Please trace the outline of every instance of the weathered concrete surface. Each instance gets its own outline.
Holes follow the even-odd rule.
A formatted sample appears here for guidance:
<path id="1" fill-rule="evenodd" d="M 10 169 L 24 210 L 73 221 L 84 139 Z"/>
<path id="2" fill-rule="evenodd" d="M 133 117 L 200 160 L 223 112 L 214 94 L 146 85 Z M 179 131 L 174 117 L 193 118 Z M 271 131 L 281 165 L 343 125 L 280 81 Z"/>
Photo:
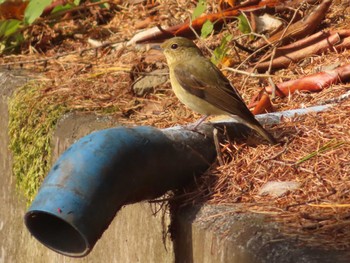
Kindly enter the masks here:
<path id="1" fill-rule="evenodd" d="M 0 72 L 0 183 L 0 194 L 1 198 L 0 203 L 0 262 L 13 262 L 13 255 L 16 254 L 19 247 L 19 242 L 25 237 L 27 233 L 24 228 L 20 218 L 23 210 L 23 203 L 15 196 L 14 179 L 11 173 L 11 156 L 8 150 L 8 145 L 9 141 L 7 136 L 8 132 L 8 99 L 14 91 L 14 86 L 23 85 L 26 81 L 26 77 L 18 77 L 14 78 L 11 74 Z"/>
<path id="2" fill-rule="evenodd" d="M 54 252 L 44 246 L 31 236 L 25 227 L 23 219 L 26 209 L 25 203 L 16 192 L 14 178 L 11 172 L 11 155 L 8 149 L 8 99 L 16 86 L 24 85 L 25 77 L 16 82 L 14 77 L 6 75 L 0 75 L 0 117 L 0 199 L 0 263 L 10 263 L 33 262 L 37 263 L 62 262 L 89 262 L 93 263 L 104 262 L 174 262 L 174 257 L 172 244 L 168 238 L 163 243 L 163 234 L 169 221 L 168 213 L 163 217 L 161 211 L 153 216 L 155 208 L 146 203 L 141 203 L 124 207 L 117 215 L 112 223 L 98 242 L 91 253 L 86 257 L 81 259 L 65 257 Z M 58 124 L 53 140 L 54 152 L 53 161 L 77 139 L 95 130 L 116 126 L 115 120 L 81 113 L 79 114 L 68 114 Z"/>
<path id="3" fill-rule="evenodd" d="M 294 238 L 283 235 L 280 225 L 269 220 L 262 214 L 244 213 L 235 213 L 235 207 L 229 206 L 212 206 L 206 205 L 202 207 L 190 207 L 182 210 L 177 216 L 176 228 L 177 232 L 175 244 L 175 248 L 176 262 L 183 262 L 190 263 L 194 262 L 209 263 L 229 262 L 238 263 L 343 263 L 350 262 L 350 251 L 342 251 L 326 250 L 314 247 L 301 246 Z"/>
<path id="4" fill-rule="evenodd" d="M 197 262 L 270 263 L 326 263 L 330 262 L 335 263 L 350 262 L 350 254 L 343 251 L 327 251 L 315 248 L 298 246 L 294 239 L 288 238 L 281 233 L 279 225 L 265 220 L 264 215 L 234 213 L 234 208 L 222 206 L 210 206 L 183 208 L 176 216 L 175 231 L 176 237 L 174 244 L 166 238 L 166 247 L 163 243 L 163 233 L 166 229 L 169 222 L 168 214 L 163 221 L 161 212 L 153 215 L 154 210 L 147 202 L 124 207 L 117 215 L 89 255 L 81 259 L 73 259 L 58 254 L 45 247 L 32 237 L 24 226 L 23 219 L 26 207 L 15 190 L 13 177 L 11 173 L 11 156 L 8 150 L 7 123 L 8 125 L 7 101 L 13 90 L 12 86 L 17 85 L 12 82 L 10 86 L 0 85 L 0 206 L 0 263 L 7 262 L 25 263 L 30 262 L 94 262 L 165 262 L 190 263 Z M 117 125 L 112 119 L 76 113 L 67 115 L 59 122 L 53 139 L 54 155 L 54 160 L 74 141 L 94 130 L 101 129 Z M 0 76 L 0 84 L 6 79 Z"/>

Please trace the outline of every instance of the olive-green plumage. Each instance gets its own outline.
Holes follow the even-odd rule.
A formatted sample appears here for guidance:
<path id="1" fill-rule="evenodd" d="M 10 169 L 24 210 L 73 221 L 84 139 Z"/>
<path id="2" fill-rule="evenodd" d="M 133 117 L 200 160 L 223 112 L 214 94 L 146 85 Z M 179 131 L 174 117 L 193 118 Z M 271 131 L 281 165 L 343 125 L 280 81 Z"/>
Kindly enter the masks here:
<path id="1" fill-rule="evenodd" d="M 161 46 L 166 57 L 170 72 L 170 81 L 175 94 L 179 99 L 183 103 L 193 110 L 204 115 L 233 115 L 249 127 L 255 130 L 272 144 L 276 143 L 274 137 L 265 130 L 247 107 L 236 89 L 232 86 L 228 80 L 214 64 L 208 59 L 204 57 L 199 49 L 191 40 L 181 37 L 175 37 L 164 42 Z"/>

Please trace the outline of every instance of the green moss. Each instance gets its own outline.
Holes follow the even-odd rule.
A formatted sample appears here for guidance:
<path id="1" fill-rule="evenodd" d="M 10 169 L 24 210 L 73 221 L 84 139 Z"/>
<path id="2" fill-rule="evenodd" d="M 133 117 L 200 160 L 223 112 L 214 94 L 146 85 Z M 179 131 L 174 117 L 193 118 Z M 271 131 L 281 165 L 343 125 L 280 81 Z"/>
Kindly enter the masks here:
<path id="1" fill-rule="evenodd" d="M 33 200 L 41 183 L 50 170 L 51 164 L 51 159 L 52 143 L 51 145 L 52 134 L 55 129 L 57 121 L 67 112 L 74 109 L 74 98 L 66 97 L 60 97 L 63 93 L 54 93 L 46 94 L 47 83 L 43 82 L 30 82 L 24 86 L 18 88 L 9 101 L 9 127 L 10 149 L 13 155 L 13 174 L 15 175 L 17 188 L 22 195 L 27 199 L 28 205 Z M 102 107 L 100 108 L 92 107 L 92 109 L 84 108 L 80 108 L 79 111 L 93 112 L 103 115 L 109 115 L 121 110 L 113 104 L 108 107 Z M 84 105 L 84 101 L 80 102 Z"/>
<path id="2" fill-rule="evenodd" d="M 58 105 L 54 102 L 56 98 L 45 96 L 43 90 L 43 86 L 35 82 L 31 82 L 18 89 L 10 100 L 9 105 L 9 126 L 10 148 L 13 154 L 13 172 L 16 177 L 17 188 L 23 193 L 28 202 L 32 201 L 43 179 L 49 170 L 51 162 L 51 143 L 52 133 L 58 120 L 69 109 L 64 105 Z"/>

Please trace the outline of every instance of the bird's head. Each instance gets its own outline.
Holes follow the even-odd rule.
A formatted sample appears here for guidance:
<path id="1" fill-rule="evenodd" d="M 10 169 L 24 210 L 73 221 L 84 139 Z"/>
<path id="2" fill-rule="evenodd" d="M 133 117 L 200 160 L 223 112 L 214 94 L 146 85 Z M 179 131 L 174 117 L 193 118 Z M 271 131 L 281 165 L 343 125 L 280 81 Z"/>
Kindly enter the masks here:
<path id="1" fill-rule="evenodd" d="M 186 38 L 182 37 L 174 37 L 164 42 L 161 46 L 163 52 L 166 57 L 168 64 L 171 64 L 185 61 L 189 59 L 193 56 L 202 55 L 202 54 L 199 48 L 190 40 Z"/>

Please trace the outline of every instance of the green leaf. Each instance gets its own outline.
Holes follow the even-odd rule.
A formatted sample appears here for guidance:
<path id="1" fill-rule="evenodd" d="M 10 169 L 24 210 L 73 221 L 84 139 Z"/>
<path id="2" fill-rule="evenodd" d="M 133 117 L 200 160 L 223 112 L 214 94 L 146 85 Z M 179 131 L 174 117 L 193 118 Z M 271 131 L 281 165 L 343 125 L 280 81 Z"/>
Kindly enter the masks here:
<path id="1" fill-rule="evenodd" d="M 28 24 L 32 24 L 43 12 L 46 7 L 51 4 L 53 0 L 31 0 L 28 5 L 25 11 L 24 18 L 25 23 Z"/>
<path id="2" fill-rule="evenodd" d="M 74 0 L 73 2 L 75 6 L 78 6 L 80 4 L 80 0 Z"/>
<path id="3" fill-rule="evenodd" d="M 3 21 L 1 21 L 0 24 L 0 39 L 5 36 L 6 29 L 7 25 L 7 20 Z"/>
<path id="4" fill-rule="evenodd" d="M 207 36 L 211 34 L 214 28 L 214 24 L 209 20 L 206 20 L 206 21 L 203 25 L 201 29 L 201 36 L 202 38 L 206 38 Z"/>
<path id="5" fill-rule="evenodd" d="M 0 21 L 0 54 L 4 53 L 5 52 L 13 52 L 15 48 L 17 48 L 24 40 L 23 36 L 20 30 L 21 26 L 23 25 L 22 21 L 17 20 L 13 19 L 9 19 L 11 20 Z"/>
<path id="6" fill-rule="evenodd" d="M 8 20 L 0 21 L 0 38 L 5 37 L 5 38 L 8 37 L 13 34 L 16 33 L 21 25 L 21 21 L 19 20 L 14 19 L 10 19 Z"/>
<path id="7" fill-rule="evenodd" d="M 111 6 L 107 3 L 103 3 L 99 5 L 100 8 L 104 8 L 109 9 L 110 7 Z M 101 1 L 99 0 L 92 0 L 93 3 L 97 3 Z"/>
<path id="8" fill-rule="evenodd" d="M 192 21 L 194 20 L 202 14 L 203 14 L 207 7 L 206 4 L 206 0 L 199 0 L 196 7 L 193 12 L 192 17 Z"/>
<path id="9" fill-rule="evenodd" d="M 211 58 L 212 63 L 216 64 L 216 65 L 220 63 L 227 53 L 228 49 L 227 44 L 228 46 L 229 41 L 231 40 L 233 36 L 230 34 L 225 36 L 224 36 L 221 41 L 220 46 L 219 46 L 213 51 L 213 55 Z"/>
<path id="10" fill-rule="evenodd" d="M 22 23 L 20 20 L 12 19 L 6 21 L 9 23 L 7 24 L 7 28 L 5 33 L 5 37 L 9 36 L 17 32 L 20 27 Z"/>
<path id="11" fill-rule="evenodd" d="M 4 3 L 6 0 L 0 0 L 0 4 Z"/>
<path id="12" fill-rule="evenodd" d="M 238 17 L 238 28 L 242 33 L 246 34 L 251 32 L 251 29 L 248 21 L 246 17 L 242 14 L 241 13 Z"/>
<path id="13" fill-rule="evenodd" d="M 298 165 L 304 162 L 321 153 L 331 150 L 333 150 L 345 144 L 345 142 L 341 141 L 336 141 L 336 139 L 332 139 L 332 140 L 322 146 L 317 150 L 313 152 L 312 152 L 304 157 L 298 160 L 295 164 L 296 165 Z"/>
<path id="14" fill-rule="evenodd" d="M 51 12 L 51 14 L 53 14 L 57 12 L 65 11 L 73 8 L 74 7 L 76 6 L 71 4 L 67 4 L 65 5 L 59 5 L 54 8 Z"/>

